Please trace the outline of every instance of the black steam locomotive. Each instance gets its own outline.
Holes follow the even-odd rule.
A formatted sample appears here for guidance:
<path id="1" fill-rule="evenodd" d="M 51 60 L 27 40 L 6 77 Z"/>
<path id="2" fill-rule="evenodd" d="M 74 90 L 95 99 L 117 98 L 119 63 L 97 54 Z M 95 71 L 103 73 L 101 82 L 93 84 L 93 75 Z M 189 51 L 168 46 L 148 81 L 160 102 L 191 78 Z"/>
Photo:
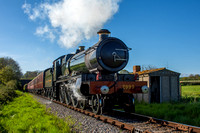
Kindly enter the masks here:
<path id="1" fill-rule="evenodd" d="M 70 54 L 64 55 L 60 57 L 53 61 L 53 67 L 45 70 L 41 73 L 28 84 L 28 91 L 36 93 L 59 101 L 75 107 L 79 107 L 83 109 L 91 108 L 94 113 L 99 114 L 112 110 L 114 108 L 122 108 L 128 112 L 134 112 L 135 109 L 133 93 L 143 93 L 147 92 L 148 88 L 146 85 L 148 83 L 141 81 L 137 81 L 137 75 L 129 74 L 119 74 L 118 72 L 124 68 L 127 65 L 129 57 L 129 49 L 119 38 L 110 37 L 110 33 L 107 29 L 103 29 L 98 32 L 99 36 L 99 41 L 94 45 L 85 50 L 84 46 L 80 46 L 77 50 L 75 54 Z"/>

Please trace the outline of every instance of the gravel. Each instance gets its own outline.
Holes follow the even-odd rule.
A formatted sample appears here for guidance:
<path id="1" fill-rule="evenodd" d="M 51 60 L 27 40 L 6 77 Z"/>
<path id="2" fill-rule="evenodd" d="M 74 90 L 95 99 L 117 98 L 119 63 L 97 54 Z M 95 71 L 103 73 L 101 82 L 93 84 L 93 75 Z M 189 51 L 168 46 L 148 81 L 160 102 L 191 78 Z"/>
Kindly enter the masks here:
<path id="1" fill-rule="evenodd" d="M 114 115 L 116 116 L 107 116 L 110 117 L 115 120 L 117 120 L 121 122 L 126 123 L 130 125 L 133 125 L 135 128 L 135 132 L 137 133 L 141 133 L 147 131 L 149 131 L 153 133 L 187 133 L 187 131 L 176 131 L 174 128 L 166 126 L 163 126 L 159 124 L 155 123 L 150 123 L 146 121 L 142 121 L 137 119 L 138 118 L 133 119 L 135 118 L 128 118 L 128 116 L 123 116 L 117 115 L 119 116 Z"/>
<path id="2" fill-rule="evenodd" d="M 47 106 L 45 107 L 50 110 L 50 112 L 56 115 L 60 118 L 65 119 L 69 124 L 73 131 L 81 133 L 86 133 L 84 132 L 91 133 L 122 133 L 127 132 L 109 124 L 108 124 L 86 115 L 70 109 L 61 105 L 48 100 L 40 97 L 38 96 L 33 95 L 34 98 L 41 103 Z M 136 120 L 138 119 L 131 119 L 126 117 L 116 116 L 107 116 L 111 118 L 122 122 L 127 123 L 134 126 L 135 127 L 135 131 L 139 133 L 139 132 L 143 132 L 146 130 L 157 133 L 169 133 L 174 132 L 178 133 L 182 132 L 183 133 L 182 131 L 176 131 L 172 128 L 160 126 L 159 124 L 145 123 L 147 122 Z"/>
<path id="3" fill-rule="evenodd" d="M 87 132 L 92 133 L 117 133 L 126 132 L 116 127 L 98 120 L 89 116 L 87 116 L 78 112 L 75 111 L 67 108 L 63 106 L 53 102 L 45 99 L 38 96 L 33 95 L 34 98 L 41 103 L 47 106 L 45 107 L 50 110 L 51 113 L 55 114 L 60 118 L 65 119 L 70 125 L 70 127 L 74 130 L 72 131 L 83 133 Z"/>

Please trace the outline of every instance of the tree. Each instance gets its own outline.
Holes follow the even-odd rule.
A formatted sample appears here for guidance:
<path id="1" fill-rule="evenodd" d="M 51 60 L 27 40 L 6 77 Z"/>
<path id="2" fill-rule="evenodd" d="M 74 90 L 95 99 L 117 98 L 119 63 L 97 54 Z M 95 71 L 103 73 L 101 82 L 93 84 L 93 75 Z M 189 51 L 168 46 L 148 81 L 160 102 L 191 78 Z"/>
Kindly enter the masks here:
<path id="1" fill-rule="evenodd" d="M 194 76 L 195 80 L 199 80 L 200 79 L 200 75 L 199 74 L 195 74 Z"/>
<path id="2" fill-rule="evenodd" d="M 3 67 L 0 71 L 0 82 L 4 84 L 6 84 L 8 81 L 13 80 L 16 78 L 14 74 L 14 72 L 11 67 L 7 66 L 5 67 Z"/>
<path id="3" fill-rule="evenodd" d="M 120 71 L 119 74 L 130 74 L 130 72 L 124 69 Z"/>
<path id="4" fill-rule="evenodd" d="M 19 80 L 22 75 L 22 73 L 20 68 L 17 62 L 11 58 L 7 57 L 3 57 L 1 58 L 0 59 L 0 83 L 5 84 L 9 81 L 12 80 Z"/>
<path id="5" fill-rule="evenodd" d="M 42 72 L 40 71 L 36 70 L 38 71 L 27 71 L 23 76 L 23 78 L 28 79 L 32 79 L 38 75 L 38 74 Z"/>
<path id="6" fill-rule="evenodd" d="M 195 76 L 192 74 L 190 74 L 189 77 L 192 78 Z"/>
<path id="7" fill-rule="evenodd" d="M 157 69 L 157 67 L 152 65 L 142 65 L 141 71 L 148 70 Z"/>

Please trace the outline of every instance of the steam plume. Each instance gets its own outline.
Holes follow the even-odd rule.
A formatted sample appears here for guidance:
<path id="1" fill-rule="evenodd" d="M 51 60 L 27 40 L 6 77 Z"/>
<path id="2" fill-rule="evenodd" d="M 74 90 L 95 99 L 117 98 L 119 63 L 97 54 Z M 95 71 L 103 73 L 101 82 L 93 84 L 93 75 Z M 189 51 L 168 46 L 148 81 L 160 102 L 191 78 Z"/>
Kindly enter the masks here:
<path id="1" fill-rule="evenodd" d="M 30 20 L 36 21 L 41 19 L 43 23 L 44 21 L 44 26 L 39 26 L 35 34 L 42 36 L 44 36 L 49 39 L 53 40 L 57 39 L 60 45 L 65 47 L 68 48 L 75 46 L 83 40 L 85 39 L 89 39 L 94 35 L 95 35 L 97 31 L 103 27 L 103 26 L 118 10 L 119 5 L 118 5 L 120 0 L 60 0 L 62 1 L 51 3 L 42 3 L 33 8 L 30 4 L 25 3 L 22 7 L 24 9 L 24 13 L 28 15 Z M 55 37 L 58 36 L 58 38 Z"/>

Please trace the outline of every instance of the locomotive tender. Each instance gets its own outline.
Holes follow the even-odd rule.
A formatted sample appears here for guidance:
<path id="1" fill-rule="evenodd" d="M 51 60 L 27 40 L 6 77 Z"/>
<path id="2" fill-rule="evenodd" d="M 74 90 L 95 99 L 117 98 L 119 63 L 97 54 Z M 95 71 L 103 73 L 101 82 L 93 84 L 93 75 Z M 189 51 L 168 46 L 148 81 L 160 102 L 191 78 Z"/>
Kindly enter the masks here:
<path id="1" fill-rule="evenodd" d="M 84 46 L 80 46 L 77 50 L 75 54 L 70 54 L 64 55 L 60 57 L 53 61 L 53 67 L 47 69 L 41 73 L 28 84 L 28 91 L 42 95 L 48 97 L 52 99 L 58 100 L 63 103 L 84 109 L 91 108 L 94 113 L 99 114 L 112 110 L 114 108 L 124 108 L 125 111 L 130 112 L 134 112 L 135 109 L 133 93 L 146 93 L 148 90 L 147 83 L 143 81 L 136 81 L 138 77 L 137 75 L 129 74 L 119 74 L 118 72 L 124 68 L 127 65 L 129 57 L 129 49 L 119 38 L 110 37 L 110 33 L 107 29 L 102 29 L 98 32 L 99 36 L 99 41 L 94 45 L 85 50 Z"/>

